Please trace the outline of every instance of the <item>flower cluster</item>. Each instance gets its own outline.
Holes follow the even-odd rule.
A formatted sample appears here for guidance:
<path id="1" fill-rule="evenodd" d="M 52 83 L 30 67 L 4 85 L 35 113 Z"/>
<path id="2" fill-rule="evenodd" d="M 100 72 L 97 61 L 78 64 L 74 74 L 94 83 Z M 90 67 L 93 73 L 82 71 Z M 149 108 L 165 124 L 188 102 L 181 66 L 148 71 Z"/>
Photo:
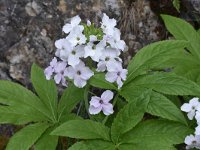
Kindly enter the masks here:
<path id="1" fill-rule="evenodd" d="M 126 79 L 127 74 L 127 70 L 122 68 L 122 61 L 120 57 L 121 52 L 125 51 L 127 47 L 124 41 L 120 39 L 121 33 L 116 27 L 116 19 L 111 19 L 104 13 L 101 24 L 101 27 L 95 27 L 94 24 L 89 21 L 86 23 L 82 23 L 80 17 L 76 16 L 72 18 L 70 23 L 65 24 L 63 28 L 63 32 L 67 34 L 66 38 L 60 39 L 55 42 L 55 45 L 57 49 L 55 54 L 59 61 L 55 58 L 51 61 L 50 66 L 45 69 L 45 75 L 48 80 L 53 77 L 57 84 L 62 83 L 63 86 L 67 86 L 66 78 L 73 80 L 74 84 L 78 87 L 82 88 L 86 85 L 88 80 L 94 75 L 94 71 L 99 72 L 106 72 L 105 79 L 112 83 L 117 83 L 119 89 L 122 87 L 123 83 Z"/>
<path id="2" fill-rule="evenodd" d="M 185 112 L 187 112 L 187 117 L 188 115 L 189 120 L 193 120 L 194 117 L 197 123 L 197 127 L 195 129 L 195 135 L 190 135 L 185 138 L 185 144 L 187 144 L 186 149 L 191 149 L 193 148 L 200 149 L 200 105 L 199 98 L 196 98 L 196 97 L 192 99 L 188 102 L 190 103 L 186 103 L 181 106 L 181 110 Z"/>

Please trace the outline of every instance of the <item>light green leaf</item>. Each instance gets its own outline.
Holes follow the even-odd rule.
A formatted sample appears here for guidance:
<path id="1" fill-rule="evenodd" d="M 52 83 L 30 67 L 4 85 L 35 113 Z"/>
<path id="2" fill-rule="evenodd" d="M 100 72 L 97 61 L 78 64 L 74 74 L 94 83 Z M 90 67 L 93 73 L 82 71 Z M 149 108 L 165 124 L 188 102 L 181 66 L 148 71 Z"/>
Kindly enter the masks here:
<path id="1" fill-rule="evenodd" d="M 24 112 L 28 111 L 27 110 L 36 116 L 40 116 L 41 119 L 42 117 L 45 122 L 45 120 L 49 120 L 50 116 L 49 117 L 48 111 L 44 105 L 37 96 L 35 96 L 32 92 L 18 84 L 8 81 L 1 80 L 0 83 L 0 103 L 11 106 L 16 107 L 14 108 L 20 107 L 24 109 Z M 29 109 L 31 110 L 28 110 Z"/>
<path id="2" fill-rule="evenodd" d="M 52 132 L 52 135 L 66 136 L 68 137 L 82 139 L 99 139 L 110 140 L 109 132 L 109 128 L 108 128 L 102 124 L 89 120 L 72 120 L 63 124 L 57 128 Z"/>
<path id="3" fill-rule="evenodd" d="M 116 86 L 113 84 L 105 80 L 105 74 L 103 73 L 99 73 L 97 74 L 96 74 L 92 77 L 91 78 L 89 81 L 90 85 L 92 85 L 92 86 L 104 89 L 118 90 Z"/>
<path id="4" fill-rule="evenodd" d="M 170 120 L 176 121 L 187 125 L 187 122 L 183 114 L 180 109 L 181 108 L 177 108 L 175 104 L 174 104 L 168 99 L 164 96 L 158 93 L 152 91 L 150 100 L 147 108 L 147 112 L 153 115 L 157 116 Z"/>
<path id="5" fill-rule="evenodd" d="M 70 85 L 65 89 L 61 98 L 59 102 L 58 108 L 59 120 L 62 116 L 66 116 L 67 113 L 70 113 L 79 102 L 84 99 L 84 89 L 78 88 L 72 84 L 68 84 Z"/>
<path id="6" fill-rule="evenodd" d="M 114 121 L 111 128 L 111 137 L 113 142 L 116 143 L 117 143 L 121 135 L 127 132 L 133 128 L 135 126 L 141 121 L 145 112 L 150 99 L 150 92 L 152 91 L 148 91 L 144 93 L 143 94 L 142 96 L 138 98 L 132 99 L 133 100 L 129 103 L 119 112 L 114 120 Z"/>
<path id="7" fill-rule="evenodd" d="M 176 9 L 179 13 L 180 11 L 180 0 L 173 0 L 173 5 Z"/>
<path id="8" fill-rule="evenodd" d="M 45 131 L 49 126 L 50 125 L 39 123 L 31 125 L 30 125 L 22 129 L 15 134 L 10 140 L 6 148 L 6 150 L 29 150 L 29 149 L 39 138 Z"/>
<path id="9" fill-rule="evenodd" d="M 200 37 L 194 28 L 190 24 L 183 20 L 172 16 L 166 15 L 161 15 L 168 30 L 177 40 L 184 40 L 189 41 L 190 45 L 186 47 L 191 51 L 192 55 L 200 59 Z"/>
<path id="10" fill-rule="evenodd" d="M 120 142 L 123 144 L 127 143 L 132 144 L 134 148 L 139 150 L 146 149 L 151 150 L 155 149 L 156 150 L 158 146 L 168 150 L 167 146 L 168 147 L 172 147 L 168 149 L 172 149 L 173 144 L 179 144 L 184 142 L 185 137 L 193 132 L 193 130 L 182 124 L 170 121 L 164 120 L 148 120 L 150 121 L 145 121 L 139 124 L 133 129 L 129 132 L 125 134 Z"/>
<path id="11" fill-rule="evenodd" d="M 152 73 L 154 74 L 145 75 L 137 78 L 127 86 L 128 87 L 133 85 L 135 86 L 149 88 L 162 93 L 172 95 L 198 95 L 200 92 L 200 88 L 198 85 L 191 81 L 187 79 L 176 75 L 171 73 Z M 124 90 L 126 90 L 126 87 L 125 85 Z"/>
<path id="12" fill-rule="evenodd" d="M 50 135 L 50 134 L 53 129 L 54 128 L 50 128 L 46 130 L 44 134 L 40 137 L 34 146 L 34 150 L 56 150 L 56 147 L 58 143 L 58 136 L 56 136 Z"/>
<path id="13" fill-rule="evenodd" d="M 175 53 L 180 53 L 181 49 L 182 49 L 188 45 L 189 44 L 185 41 L 171 40 L 166 40 L 168 41 L 163 41 L 154 43 L 147 46 L 141 49 L 130 62 L 128 66 L 128 76 L 126 81 L 125 84 L 129 82 L 137 76 L 143 74 L 147 73 L 146 72 L 159 66 L 170 59 Z"/>
<path id="14" fill-rule="evenodd" d="M 55 83 L 53 80 L 48 81 L 45 77 L 44 72 L 42 69 L 35 64 L 33 64 L 31 70 L 31 80 L 34 87 L 37 93 L 41 99 L 44 104 L 45 104 L 52 116 L 52 118 L 55 122 L 57 119 L 57 91 Z"/>

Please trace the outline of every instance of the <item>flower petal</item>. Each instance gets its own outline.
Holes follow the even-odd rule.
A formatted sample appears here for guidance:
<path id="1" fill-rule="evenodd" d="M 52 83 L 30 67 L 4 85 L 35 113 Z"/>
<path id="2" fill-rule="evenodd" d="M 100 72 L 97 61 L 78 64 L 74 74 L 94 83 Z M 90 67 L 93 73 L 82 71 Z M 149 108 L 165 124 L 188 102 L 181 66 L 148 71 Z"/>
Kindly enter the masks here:
<path id="1" fill-rule="evenodd" d="M 102 110 L 104 114 L 108 116 L 109 115 L 114 113 L 113 106 L 113 105 L 109 103 L 107 104 L 102 104 Z"/>
<path id="2" fill-rule="evenodd" d="M 95 107 L 91 105 L 90 105 L 89 109 L 89 113 L 93 115 L 100 113 L 101 109 L 102 111 L 102 106 L 96 107 Z"/>
<path id="3" fill-rule="evenodd" d="M 95 96 L 94 95 L 91 99 L 90 104 L 91 105 L 95 107 L 99 107 L 101 105 L 100 102 L 101 99 L 99 97 Z"/>
<path id="4" fill-rule="evenodd" d="M 102 99 L 104 103 L 108 103 L 111 99 L 112 100 L 114 95 L 112 91 L 108 90 L 106 90 L 106 92 L 105 90 L 101 96 L 101 100 Z"/>

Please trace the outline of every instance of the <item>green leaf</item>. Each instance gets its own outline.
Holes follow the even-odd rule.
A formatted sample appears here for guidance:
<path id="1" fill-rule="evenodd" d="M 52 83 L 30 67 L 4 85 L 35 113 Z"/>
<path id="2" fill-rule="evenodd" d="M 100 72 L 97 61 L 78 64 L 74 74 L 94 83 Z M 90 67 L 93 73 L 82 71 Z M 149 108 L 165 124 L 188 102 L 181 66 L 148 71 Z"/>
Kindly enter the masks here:
<path id="1" fill-rule="evenodd" d="M 43 118 L 44 122 L 45 120 L 49 120 L 50 116 L 49 117 L 48 111 L 44 105 L 37 96 L 35 96 L 32 92 L 18 84 L 8 81 L 1 80 L 0 83 L 0 103 L 18 108 L 18 107 L 25 111 L 23 112 L 25 113 L 29 112 L 29 115 L 32 114 L 31 116 L 36 115 L 34 116 L 39 116 L 39 118 Z"/>
<path id="2" fill-rule="evenodd" d="M 57 128 L 52 132 L 52 135 L 66 136 L 68 137 L 82 139 L 99 139 L 110 140 L 109 132 L 109 128 L 108 128 L 102 124 L 89 120 L 72 120 L 63 124 Z"/>
<path id="3" fill-rule="evenodd" d="M 54 81 L 52 80 L 49 81 L 45 79 L 44 71 L 39 67 L 35 64 L 33 64 L 31 70 L 31 80 L 34 87 L 37 93 L 43 102 L 49 110 L 52 115 L 53 120 L 56 121 L 57 119 L 57 89 Z"/>
<path id="4" fill-rule="evenodd" d="M 158 93 L 152 91 L 151 96 L 147 109 L 147 112 L 153 115 L 157 116 L 170 120 L 176 121 L 187 125 L 187 122 L 183 114 L 180 110 L 180 108 L 177 108 L 175 104 L 174 104 L 168 99 L 164 96 Z"/>
<path id="5" fill-rule="evenodd" d="M 200 42 L 200 37 L 199 35 L 194 28 L 190 24 L 183 20 L 172 16 L 166 15 L 161 15 L 168 30 L 177 40 L 184 40 L 189 41 L 190 45 L 188 46 L 187 47 L 193 55 L 194 56 L 200 59 Z"/>
<path id="6" fill-rule="evenodd" d="M 40 137 L 34 146 L 34 150 L 56 150 L 56 147 L 58 143 L 58 136 L 54 136 L 49 134 L 52 132 L 53 128 L 50 128 L 46 130 L 44 134 Z"/>
<path id="7" fill-rule="evenodd" d="M 139 75 L 144 74 L 148 71 L 155 68 L 159 66 L 164 62 L 169 61 L 172 56 L 176 53 L 180 53 L 181 49 L 182 49 L 188 45 L 189 44 L 185 41 L 171 40 L 166 40 L 168 41 L 163 41 L 154 43 L 147 46 L 141 49 L 130 62 L 128 66 L 128 75 L 127 79 L 125 83 L 126 84 Z"/>
<path id="8" fill-rule="evenodd" d="M 200 92 L 200 88 L 198 85 L 191 81 L 187 79 L 176 75 L 171 73 L 152 73 L 154 74 L 145 75 L 137 78 L 127 86 L 129 89 L 129 86 L 135 86 L 148 88 L 152 89 L 161 93 L 172 95 L 198 95 Z M 124 87 L 124 90 L 126 90 L 126 87 Z"/>
<path id="9" fill-rule="evenodd" d="M 22 105 L 15 106 L 17 105 L 14 106 L 0 106 L 0 123 L 3 124 L 8 124 L 8 123 L 10 124 L 21 125 L 31 122 L 44 121 L 44 120 L 43 116 L 34 114 L 34 110 L 29 107 Z"/>
<path id="10" fill-rule="evenodd" d="M 63 117 L 61 116 L 66 116 L 67 113 L 70 113 L 79 102 L 84 99 L 84 89 L 78 88 L 72 84 L 69 84 L 69 85 L 65 90 L 63 93 L 63 94 L 59 102 L 58 109 L 59 118 Z"/>
<path id="11" fill-rule="evenodd" d="M 180 0 L 173 0 L 173 5 L 176 9 L 179 13 L 180 11 Z"/>
<path id="12" fill-rule="evenodd" d="M 73 144 L 68 150 L 92 150 L 83 142 L 76 142 L 78 143 Z"/>
<path id="13" fill-rule="evenodd" d="M 141 121 L 146 110 L 147 106 L 149 102 L 150 96 L 150 92 L 152 91 L 146 91 L 141 97 L 133 99 L 133 100 L 129 103 L 119 112 L 114 120 L 114 121 L 111 128 L 111 137 L 113 142 L 116 143 L 117 143 L 121 135 L 132 129 L 135 126 Z"/>
<path id="14" fill-rule="evenodd" d="M 184 142 L 185 137 L 193 132 L 193 130 L 182 124 L 170 121 L 164 120 L 149 120 L 143 122 L 139 124 L 133 129 L 129 132 L 125 134 L 120 142 L 123 144 L 123 143 L 132 144 L 135 149 L 139 150 L 146 149 L 151 150 L 156 149 L 160 149 L 162 147 L 167 150 L 172 149 L 174 149 L 171 147 L 175 144 L 179 144 Z"/>
<path id="15" fill-rule="evenodd" d="M 86 143 L 86 145 L 90 148 L 87 150 L 116 150 L 116 147 L 112 142 L 100 140 L 88 140 Z"/>
<path id="16" fill-rule="evenodd" d="M 50 125 L 38 123 L 37 124 L 33 124 L 26 127 L 17 132 L 10 140 L 6 148 L 6 150 L 29 150 L 29 149 L 39 138 L 45 131 L 49 126 Z"/>
<path id="17" fill-rule="evenodd" d="M 103 73 L 97 73 L 99 74 L 95 74 L 94 77 L 93 75 L 89 81 L 90 85 L 94 86 L 95 87 L 105 89 L 118 90 L 116 86 L 113 84 L 105 80 L 105 74 Z"/>

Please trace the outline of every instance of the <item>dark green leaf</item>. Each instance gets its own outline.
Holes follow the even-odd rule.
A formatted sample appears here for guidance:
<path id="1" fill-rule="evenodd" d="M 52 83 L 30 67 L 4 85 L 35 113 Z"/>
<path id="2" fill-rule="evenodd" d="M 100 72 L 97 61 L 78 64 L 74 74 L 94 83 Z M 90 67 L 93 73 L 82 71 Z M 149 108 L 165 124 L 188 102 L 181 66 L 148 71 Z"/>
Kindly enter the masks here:
<path id="1" fill-rule="evenodd" d="M 113 142 L 116 143 L 117 143 L 121 135 L 132 129 L 135 126 L 141 121 L 145 112 L 150 99 L 150 97 L 151 91 L 146 91 L 141 97 L 133 99 L 130 103 L 129 103 L 119 112 L 114 120 L 114 121 L 111 128 L 111 137 Z"/>
<path id="2" fill-rule="evenodd" d="M 200 59 L 200 50 L 199 52 L 200 46 L 200 37 L 199 35 L 194 28 L 190 24 L 183 20 L 172 16 L 166 15 L 161 15 L 164 21 L 167 28 L 172 35 L 178 40 L 184 40 L 189 41 L 190 45 L 188 46 L 187 47 L 193 55 L 194 56 Z"/>
<path id="3" fill-rule="evenodd" d="M 37 93 L 43 102 L 49 110 L 52 116 L 52 118 L 55 122 L 57 119 L 57 91 L 55 83 L 53 80 L 46 80 L 44 73 L 44 71 L 35 64 L 33 64 L 31 70 L 31 80 L 34 87 Z"/>
<path id="4" fill-rule="evenodd" d="M 29 150 L 29 149 L 39 138 L 45 131 L 49 126 L 50 125 L 39 123 L 31 125 L 30 125 L 22 129 L 15 134 L 10 140 L 6 148 L 6 150 Z"/>
<path id="5" fill-rule="evenodd" d="M 78 88 L 72 84 L 69 84 L 69 85 L 65 90 L 63 93 L 62 97 L 61 98 L 58 106 L 58 110 L 59 118 L 63 117 L 61 116 L 66 116 L 67 113 L 70 113 L 79 102 L 84 99 L 84 89 Z"/>
<path id="6" fill-rule="evenodd" d="M 175 104 L 174 104 L 168 99 L 164 96 L 158 93 L 152 91 L 151 96 L 147 109 L 147 112 L 153 115 L 161 117 L 169 120 L 178 121 L 178 122 L 183 123 L 187 125 L 187 122 L 183 114 L 180 109 L 181 108 L 177 108 Z"/>
<path id="7" fill-rule="evenodd" d="M 109 128 L 108 128 L 102 124 L 89 120 L 72 120 L 63 124 L 57 128 L 52 132 L 52 135 L 66 136 L 68 137 L 82 139 L 99 139 L 110 140 L 109 132 Z"/>
<path id="8" fill-rule="evenodd" d="M 143 74 L 147 73 L 146 72 L 159 66 L 165 62 L 170 60 L 171 57 L 176 53 L 180 53 L 181 50 L 189 44 L 186 41 L 170 40 L 167 41 L 163 41 L 154 43 L 147 46 L 141 49 L 130 62 L 128 66 L 128 76 L 126 81 L 125 84 L 129 82 L 137 76 Z"/>
<path id="9" fill-rule="evenodd" d="M 134 148 L 138 150 L 146 149 L 151 150 L 159 148 L 160 149 L 162 147 L 167 150 L 172 149 L 173 144 L 179 144 L 184 142 L 185 137 L 193 132 L 191 129 L 186 126 L 182 124 L 170 121 L 164 120 L 148 120 L 150 121 L 145 121 L 139 124 L 133 129 L 129 132 L 124 135 L 121 141 L 122 144 L 128 143 L 133 145 Z"/>

